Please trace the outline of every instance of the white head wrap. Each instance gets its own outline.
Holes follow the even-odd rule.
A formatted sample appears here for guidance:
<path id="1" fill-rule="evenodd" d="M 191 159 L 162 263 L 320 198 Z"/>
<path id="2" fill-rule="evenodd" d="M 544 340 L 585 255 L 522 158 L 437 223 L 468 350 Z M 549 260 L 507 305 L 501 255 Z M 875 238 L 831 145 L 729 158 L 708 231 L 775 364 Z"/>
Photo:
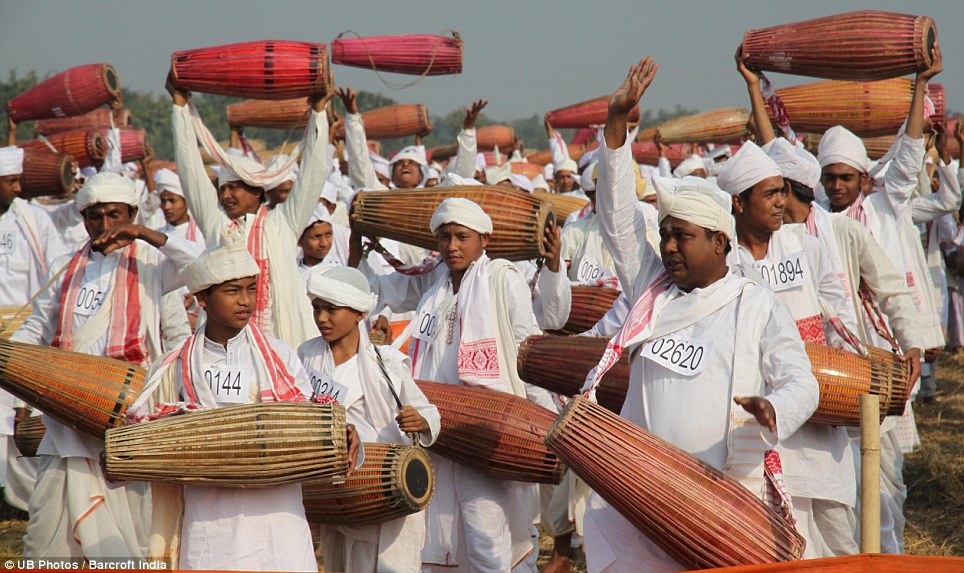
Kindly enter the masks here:
<path id="1" fill-rule="evenodd" d="M 523 190 L 529 193 L 533 193 L 534 189 L 532 182 L 526 175 L 522 174 L 511 173 L 509 178 L 511 182 L 514 187 L 518 187 Z"/>
<path id="2" fill-rule="evenodd" d="M 482 171 L 486 170 L 487 166 L 487 162 L 484 153 L 477 153 L 476 158 L 476 171 Z"/>
<path id="3" fill-rule="evenodd" d="M 656 190 L 658 206 L 658 221 L 662 222 L 669 215 L 710 230 L 723 232 L 729 239 L 735 238 L 735 221 L 731 214 L 731 203 L 725 195 L 708 185 L 698 183 L 699 178 L 688 178 L 684 180 L 673 180 L 655 176 L 653 180 Z"/>
<path id="4" fill-rule="evenodd" d="M 412 160 L 420 166 L 423 167 L 427 167 L 427 162 L 424 154 L 415 146 L 407 146 L 394 155 L 390 161 L 390 165 L 394 166 L 395 163 L 404 159 Z"/>
<path id="5" fill-rule="evenodd" d="M 338 190 L 336 186 L 329 181 L 325 181 L 320 198 L 325 200 L 331 203 L 335 203 L 338 198 Z"/>
<path id="6" fill-rule="evenodd" d="M 766 154 L 778 165 L 784 178 L 797 182 L 811 189 L 815 188 L 820 180 L 821 168 L 816 158 L 803 148 L 795 146 L 785 139 L 777 138 L 771 142 Z"/>
<path id="7" fill-rule="evenodd" d="M 121 203 L 133 206 L 138 206 L 138 195 L 136 187 L 131 179 L 112 172 L 101 172 L 88 179 L 77 194 L 76 199 L 77 209 L 81 212 L 92 205 L 100 203 Z"/>
<path id="8" fill-rule="evenodd" d="M 545 177 L 541 173 L 532 180 L 532 185 L 534 190 L 542 190 L 549 191 L 549 186 Z"/>
<path id="9" fill-rule="evenodd" d="M 0 176 L 4 176 L 21 174 L 23 170 L 24 149 L 14 146 L 0 148 Z"/>
<path id="10" fill-rule="evenodd" d="M 558 173 L 560 171 L 569 171 L 574 174 L 578 172 L 578 164 L 571 159 L 566 159 L 561 161 L 554 165 L 554 173 Z"/>
<path id="11" fill-rule="evenodd" d="M 389 162 L 387 159 L 373 152 L 370 152 L 370 156 L 373 167 L 376 173 L 381 175 L 387 179 L 391 179 L 391 170 Z"/>
<path id="12" fill-rule="evenodd" d="M 698 169 L 705 169 L 702 158 L 699 155 L 693 154 L 679 164 L 672 174 L 677 178 L 682 178 L 691 174 Z"/>
<path id="13" fill-rule="evenodd" d="M 190 293 L 197 293 L 211 286 L 221 284 L 232 280 L 259 275 L 260 269 L 252 255 L 247 251 L 247 243 L 244 231 L 238 227 L 226 226 L 221 230 L 219 245 L 205 249 L 198 259 L 194 260 L 183 269 L 180 274 Z"/>
<path id="14" fill-rule="evenodd" d="M 360 271 L 352 267 L 338 266 L 333 266 L 314 271 L 309 274 L 307 285 L 308 297 L 321 299 L 336 306 L 345 306 L 364 313 L 370 312 L 375 307 L 377 300 L 371 292 L 368 281 Z"/>
<path id="15" fill-rule="evenodd" d="M 780 169 L 774 161 L 753 142 L 747 141 L 740 148 L 736 155 L 728 160 L 717 176 L 717 183 L 723 190 L 732 196 L 737 195 L 751 188 L 762 180 L 776 176 L 782 176 Z"/>
<path id="16" fill-rule="evenodd" d="M 553 179 L 554 175 L 554 167 L 552 163 L 549 163 L 544 166 L 544 175 L 546 180 Z"/>
<path id="17" fill-rule="evenodd" d="M 226 183 L 236 181 L 242 181 L 245 180 L 230 167 L 223 164 L 218 172 L 218 188 Z M 235 163 L 245 171 L 255 173 L 263 171 L 264 167 L 256 161 L 245 156 L 238 156 L 231 159 Z"/>
<path id="18" fill-rule="evenodd" d="M 439 171 L 434 168 L 430 167 L 429 167 L 427 171 L 427 174 L 426 179 L 439 179 L 440 176 Z"/>
<path id="19" fill-rule="evenodd" d="M 331 222 L 332 215 L 324 205 L 319 203 L 314 209 L 308 222 L 304 228 L 307 229 L 317 222 Z"/>
<path id="20" fill-rule="evenodd" d="M 730 157 L 732 156 L 732 151 L 729 145 L 718 145 L 708 152 L 708 157 L 715 160 L 716 159 L 723 156 Z"/>
<path id="21" fill-rule="evenodd" d="M 278 153 L 265 167 L 269 172 L 279 171 L 281 167 L 290 161 L 291 157 L 284 153 Z M 293 182 L 296 180 L 298 173 L 298 166 L 296 163 L 293 168 L 289 170 L 283 179 L 273 184 L 266 186 L 265 190 L 271 190 L 286 182 Z"/>
<path id="22" fill-rule="evenodd" d="M 489 185 L 495 185 L 503 181 L 510 179 L 511 173 L 511 166 L 507 163 L 500 166 L 493 167 L 485 170 L 486 174 L 486 180 Z"/>
<path id="23" fill-rule="evenodd" d="M 436 233 L 439 227 L 446 224 L 455 223 L 469 228 L 479 233 L 493 233 L 493 224 L 491 219 L 477 203 L 465 198 L 447 198 L 441 202 L 431 218 L 430 229 L 432 233 Z"/>
<path id="24" fill-rule="evenodd" d="M 183 198 L 184 196 L 181 188 L 179 176 L 174 172 L 165 168 L 157 171 L 154 175 L 154 180 L 156 184 L 158 194 L 167 191 Z"/>
<path id="25" fill-rule="evenodd" d="M 825 132 L 821 138 L 818 149 L 818 160 L 821 168 L 837 163 L 844 163 L 863 173 L 869 172 L 871 162 L 867 156 L 866 149 L 862 140 L 854 134 L 842 126 L 834 126 Z"/>

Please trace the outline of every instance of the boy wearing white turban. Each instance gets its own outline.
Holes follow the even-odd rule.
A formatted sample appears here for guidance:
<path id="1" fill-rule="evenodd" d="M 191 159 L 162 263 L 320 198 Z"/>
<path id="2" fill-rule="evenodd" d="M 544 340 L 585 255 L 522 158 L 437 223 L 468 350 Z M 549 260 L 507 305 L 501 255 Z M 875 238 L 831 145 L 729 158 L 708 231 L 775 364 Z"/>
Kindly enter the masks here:
<path id="1" fill-rule="evenodd" d="M 741 482 L 759 497 L 775 486 L 764 478 L 764 453 L 798 429 L 817 407 L 819 391 L 801 341 L 785 306 L 770 291 L 727 267 L 726 255 L 736 232 L 726 199 L 711 189 L 695 185 L 680 185 L 674 194 L 657 186 L 662 259 L 644 239 L 646 222 L 632 206 L 637 202 L 626 118 L 653 79 L 657 68 L 649 57 L 631 68 L 629 75 L 610 101 L 604 141 L 600 146 L 597 204 L 604 239 L 613 257 L 620 283 L 634 307 L 600 364 L 590 372 L 584 389 L 594 396 L 596 384 L 625 348 L 633 352 L 629 388 L 620 416 L 665 439 Z M 672 571 L 685 569 L 596 494 L 591 495 L 585 515 L 587 566 L 589 572 Z M 698 365 L 662 358 L 653 348 L 670 344 L 703 348 Z M 731 440 L 741 440 L 742 448 L 727 448 Z"/>
<path id="2" fill-rule="evenodd" d="M 75 255 L 61 257 L 50 264 L 51 285 L 36 299 L 32 313 L 10 339 L 18 341 L 113 358 L 145 367 L 161 355 L 159 304 L 163 294 L 174 291 L 182 285 L 177 269 L 197 258 L 200 248 L 190 242 L 131 224 L 137 212 L 137 191 L 130 179 L 107 171 L 89 178 L 76 197 L 77 208 L 81 210 L 91 240 Z M 118 487 L 106 486 L 98 462 L 104 443 L 45 417 L 46 434 L 37 451 L 41 458 L 36 487 L 30 499 L 30 520 L 25 538 L 24 556 L 67 558 L 143 557 L 145 553 L 149 501 L 146 484 L 137 481 Z M 90 500 L 104 495 L 104 503 L 91 508 Z"/>
<path id="3" fill-rule="evenodd" d="M 368 338 L 367 315 L 376 305 L 365 275 L 356 269 L 348 267 L 330 267 L 310 273 L 307 286 L 320 336 L 304 343 L 298 350 L 298 354 L 308 372 L 315 395 L 328 394 L 345 407 L 348 422 L 354 424 L 362 441 L 395 444 L 411 444 L 414 437 L 424 447 L 432 446 L 438 434 L 440 421 L 438 409 L 430 403 L 412 379 L 411 361 L 407 356 L 389 346 L 374 346 Z M 370 573 L 378 571 L 420 571 L 421 551 L 425 541 L 425 514 L 420 512 L 384 523 L 364 526 L 322 525 L 321 541 L 326 569 Z"/>

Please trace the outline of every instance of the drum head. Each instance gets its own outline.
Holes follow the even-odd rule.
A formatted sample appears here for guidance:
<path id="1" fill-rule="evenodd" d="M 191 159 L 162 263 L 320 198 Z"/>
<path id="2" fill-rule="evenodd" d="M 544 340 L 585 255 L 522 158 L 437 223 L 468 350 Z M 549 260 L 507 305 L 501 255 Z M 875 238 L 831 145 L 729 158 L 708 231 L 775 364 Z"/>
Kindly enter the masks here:
<path id="1" fill-rule="evenodd" d="M 429 459 L 425 452 L 417 448 L 412 448 L 403 464 L 402 474 L 404 489 L 414 505 L 424 508 L 429 502 L 434 492 L 434 472 Z"/>
<path id="2" fill-rule="evenodd" d="M 119 93 L 120 89 L 120 85 L 119 78 L 115 69 L 111 66 L 107 66 L 104 72 L 104 78 L 109 92 L 113 94 Z"/>

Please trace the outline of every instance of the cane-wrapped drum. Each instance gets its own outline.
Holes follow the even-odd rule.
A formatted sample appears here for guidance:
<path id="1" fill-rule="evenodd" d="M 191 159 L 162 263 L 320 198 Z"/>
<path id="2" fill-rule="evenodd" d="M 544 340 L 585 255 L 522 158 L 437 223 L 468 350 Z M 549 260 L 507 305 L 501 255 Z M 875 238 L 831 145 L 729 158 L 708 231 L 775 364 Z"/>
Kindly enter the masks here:
<path id="1" fill-rule="evenodd" d="M 425 136 L 432 132 L 432 125 L 428 114 L 427 107 L 423 104 L 397 104 L 368 111 L 361 114 L 367 139 L 394 139 L 412 136 Z M 342 124 L 337 134 L 338 137 L 345 138 L 345 128 Z"/>
<path id="2" fill-rule="evenodd" d="M 602 96 L 548 112 L 548 118 L 554 128 L 581 128 L 602 125 L 606 123 L 610 96 Z M 639 116 L 638 105 L 632 108 L 627 118 L 628 122 L 639 122 Z"/>
<path id="3" fill-rule="evenodd" d="M 641 142 L 632 143 L 631 147 L 634 159 L 638 163 L 654 166 L 658 164 L 659 155 L 657 147 L 652 141 L 645 141 Z M 683 159 L 682 146 L 677 144 L 667 145 L 664 153 L 666 158 L 674 169 Z"/>
<path id="4" fill-rule="evenodd" d="M 28 199 L 45 196 L 61 196 L 69 194 L 73 189 L 75 174 L 74 168 L 75 158 L 69 154 L 55 153 L 47 149 L 24 149 L 23 172 L 21 179 L 21 198 Z"/>
<path id="5" fill-rule="evenodd" d="M 121 146 L 121 162 L 137 161 L 144 158 L 149 155 L 149 147 L 146 141 L 146 129 L 130 127 L 119 127 Z M 107 136 L 107 130 L 101 132 L 106 139 Z"/>
<path id="6" fill-rule="evenodd" d="M 444 75 L 461 73 L 463 43 L 458 33 L 453 31 L 452 37 L 432 35 L 406 35 L 367 37 L 343 37 L 345 33 L 339 35 L 331 44 L 331 63 L 380 71 L 414 75 Z"/>
<path id="7" fill-rule="evenodd" d="M 545 441 L 588 485 L 651 540 L 685 568 L 698 569 L 778 562 L 800 559 L 806 543 L 792 526 L 739 483 L 706 463 L 581 396 L 575 396 L 549 433 Z"/>
<path id="8" fill-rule="evenodd" d="M 931 64 L 931 52 L 937 39 L 936 26 L 931 17 L 876 11 L 858 11 L 745 32 L 742 46 L 743 53 L 748 59 L 747 64 L 752 69 L 831 79 L 869 81 L 898 77 L 927 69 Z"/>
<path id="9" fill-rule="evenodd" d="M 476 132 L 477 146 L 479 150 L 491 151 L 497 147 L 503 151 L 513 146 L 516 140 L 516 136 L 514 130 L 511 126 L 499 125 L 494 125 L 478 128 Z"/>
<path id="10" fill-rule="evenodd" d="M 911 367 L 909 362 L 902 361 L 899 356 L 887 350 L 871 347 L 867 347 L 868 357 L 874 372 L 878 378 L 889 380 L 891 388 L 890 397 L 886 410 L 887 415 L 899 416 L 903 414 L 914 385 L 910 379 Z M 881 414 L 883 415 L 885 405 L 881 405 Z"/>
<path id="11" fill-rule="evenodd" d="M 586 153 L 598 147 L 598 143 L 594 142 L 588 144 L 567 144 L 568 153 L 571 160 L 577 161 Z M 535 152 L 527 156 L 527 162 L 538 164 L 543 166 L 553 162 L 552 155 L 550 150 L 544 150 Z"/>
<path id="12" fill-rule="evenodd" d="M 25 320 L 32 312 L 32 305 L 16 305 L 4 307 L 0 307 L 0 338 L 5 339 L 9 339 L 16 330 L 22 325 Z"/>
<path id="13" fill-rule="evenodd" d="M 430 450 L 454 461 L 500 479 L 534 483 L 559 484 L 565 469 L 558 459 L 545 445 L 544 438 L 556 417 L 554 413 L 526 399 L 507 393 L 482 388 L 423 381 L 416 382 L 432 405 L 438 408 L 441 420 L 439 435 Z"/>
<path id="14" fill-rule="evenodd" d="M 605 350 L 608 339 L 585 336 L 563 336 L 550 334 L 529 337 L 521 344 L 517 362 L 519 376 L 526 382 L 564 396 L 572 396 L 580 392 L 590 370 L 597 365 Z M 597 400 L 604 407 L 616 413 L 621 411 L 627 392 L 630 370 L 629 352 L 625 352 L 617 363 L 605 374 L 596 390 Z"/>
<path id="15" fill-rule="evenodd" d="M 70 117 L 39 120 L 34 125 L 35 134 L 48 136 L 54 133 L 77 130 L 97 130 L 111 127 L 111 116 L 114 115 L 114 126 L 121 127 L 131 125 L 133 120 L 130 111 L 125 109 L 117 110 L 102 108 L 84 114 Z"/>
<path id="16" fill-rule="evenodd" d="M 809 421 L 823 424 L 853 426 L 858 426 L 860 421 L 859 410 L 860 394 L 874 394 L 880 396 L 880 416 L 881 422 L 887 413 L 891 399 L 895 372 L 884 367 L 865 356 L 829 346 L 807 343 L 806 348 L 814 375 L 820 385 L 820 401 L 817 409 Z"/>
<path id="17" fill-rule="evenodd" d="M 50 150 L 50 145 L 58 152 L 72 155 L 80 167 L 84 167 L 101 164 L 105 159 L 107 151 L 107 140 L 99 131 L 75 130 L 61 132 L 46 136 L 46 142 L 40 139 L 24 142 L 20 145 L 25 149 L 37 149 Z"/>
<path id="18" fill-rule="evenodd" d="M 746 125 L 749 118 L 749 111 L 743 108 L 724 108 L 700 114 L 673 119 L 661 124 L 658 128 L 662 140 L 666 143 L 687 143 L 691 142 L 706 143 L 716 143 L 739 142 L 747 133 Z"/>
<path id="19" fill-rule="evenodd" d="M 288 129 L 307 126 L 310 115 L 310 105 L 307 98 L 300 97 L 298 98 L 272 101 L 255 99 L 248 100 L 233 104 L 227 105 L 227 120 L 230 126 Z"/>
<path id="20" fill-rule="evenodd" d="M 571 308 L 569 318 L 561 331 L 568 334 L 579 334 L 590 329 L 610 310 L 619 294 L 618 290 L 599 286 L 571 285 Z"/>
<path id="21" fill-rule="evenodd" d="M 524 175 L 531 180 L 533 180 L 540 175 L 544 175 L 544 171 L 543 167 L 537 164 L 524 161 L 516 161 L 510 163 L 511 173 Z M 553 203 L 556 208 L 556 213 L 564 220 L 564 216 L 560 211 L 559 204 Z"/>
<path id="22" fill-rule="evenodd" d="M 106 430 L 121 423 L 128 406 L 133 403 L 143 387 L 146 372 L 138 366 L 108 358 L 0 339 L 0 387 L 63 424 L 97 438 L 102 438 Z"/>
<path id="23" fill-rule="evenodd" d="M 328 85 L 327 48 L 325 44 L 277 40 L 248 42 L 181 51 L 172 54 L 172 69 L 175 83 L 179 88 L 206 93 L 256 99 L 280 100 L 326 94 Z"/>
<path id="24" fill-rule="evenodd" d="M 510 260 L 526 260 L 545 256 L 543 241 L 545 228 L 555 217 L 551 204 L 527 193 L 501 187 L 481 186 L 465 186 L 410 190 L 357 192 L 351 216 L 355 229 L 364 234 L 392 239 L 431 250 L 438 249 L 438 240 L 429 227 L 432 215 L 442 200 L 452 197 L 461 197 L 469 199 L 480 205 L 492 220 L 494 229 L 486 251 L 490 258 L 504 258 Z"/>
<path id="25" fill-rule="evenodd" d="M 556 219 L 563 223 L 571 213 L 581 210 L 588 204 L 588 199 L 555 193 L 551 193 L 543 191 L 535 191 L 532 195 L 549 203 L 553 206 Z M 512 167 L 520 163 L 511 163 Z M 512 171 L 515 172 L 515 167 Z"/>
<path id="26" fill-rule="evenodd" d="M 7 105 L 8 117 L 17 122 L 36 119 L 57 118 L 82 114 L 93 110 L 118 98 L 121 92 L 119 77 L 115 69 L 108 64 L 90 64 L 74 67 L 59 73 L 11 99 Z"/>
<path id="27" fill-rule="evenodd" d="M 46 428 L 42 421 L 42 416 L 37 415 L 16 420 L 14 428 L 14 441 L 21 455 L 25 457 L 36 457 L 38 448 L 45 434 Z"/>
<path id="28" fill-rule="evenodd" d="M 201 486 L 230 487 L 266 487 L 344 474 L 348 468 L 348 450 L 344 407 L 306 403 L 273 402 L 241 405 L 188 413 L 115 428 L 106 433 L 106 474 L 111 479 L 123 481 L 162 481 Z"/>
<path id="29" fill-rule="evenodd" d="M 364 443 L 365 460 L 361 466 L 354 469 L 349 477 L 338 477 L 306 482 L 301 486 L 306 515 L 310 522 L 340 525 L 359 525 L 383 523 L 421 511 L 427 507 L 434 492 L 434 473 L 429 457 L 421 448 L 403 445 L 376 443 Z"/>

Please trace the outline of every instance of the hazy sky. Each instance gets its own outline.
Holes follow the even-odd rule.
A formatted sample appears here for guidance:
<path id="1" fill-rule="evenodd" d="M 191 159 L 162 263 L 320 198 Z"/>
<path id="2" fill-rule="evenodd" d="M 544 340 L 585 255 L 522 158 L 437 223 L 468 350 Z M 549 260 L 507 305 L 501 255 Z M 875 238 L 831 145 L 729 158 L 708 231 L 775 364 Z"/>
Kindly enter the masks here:
<path id="1" fill-rule="evenodd" d="M 746 30 L 860 9 L 872 9 L 931 15 L 937 22 L 946 68 L 937 80 L 945 85 L 949 108 L 964 112 L 964 34 L 957 33 L 964 21 L 960 0 L 878 1 L 667 1 L 447 1 L 321 1 L 249 0 L 213 2 L 201 0 L 0 0 L 0 72 L 36 70 L 43 74 L 82 64 L 108 61 L 118 69 L 123 85 L 161 94 L 172 51 L 250 40 L 273 39 L 330 42 L 342 31 L 353 30 L 364 36 L 459 30 L 465 43 L 463 74 L 456 76 L 434 76 L 407 90 L 390 90 L 370 71 L 333 65 L 337 84 L 382 93 L 402 103 L 427 103 L 432 114 L 444 114 L 481 96 L 491 100 L 487 115 L 501 119 L 519 118 L 612 92 L 623 78 L 630 64 L 651 54 L 661 66 L 656 82 L 644 98 L 644 108 L 673 108 L 677 104 L 706 111 L 718 107 L 747 106 L 744 84 L 734 68 L 733 55 Z M 816 80 L 773 74 L 776 87 Z M 411 76 L 391 76 L 393 81 L 404 81 Z"/>

